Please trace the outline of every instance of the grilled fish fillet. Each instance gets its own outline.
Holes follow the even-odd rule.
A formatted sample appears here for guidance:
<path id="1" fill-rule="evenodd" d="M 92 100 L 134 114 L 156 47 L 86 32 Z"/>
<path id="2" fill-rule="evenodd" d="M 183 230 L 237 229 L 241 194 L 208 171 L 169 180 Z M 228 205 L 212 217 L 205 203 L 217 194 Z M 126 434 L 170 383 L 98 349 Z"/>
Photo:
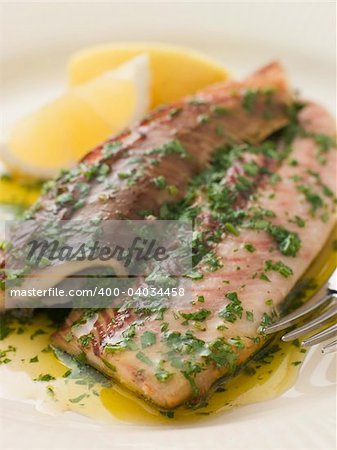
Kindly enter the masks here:
<path id="1" fill-rule="evenodd" d="M 204 396 L 215 382 L 222 376 L 228 374 L 254 354 L 266 341 L 262 328 L 273 320 L 281 303 L 321 249 L 336 222 L 336 185 L 335 181 L 336 151 L 330 147 L 330 137 L 335 136 L 335 122 L 324 109 L 317 105 L 307 103 L 298 114 L 299 131 L 289 147 L 283 134 L 276 145 L 283 155 L 271 172 L 264 170 L 255 193 L 240 204 L 247 213 L 235 226 L 227 226 L 212 251 L 212 259 L 217 261 L 216 270 L 209 270 L 204 259 L 197 264 L 198 278 L 193 280 L 193 292 L 191 306 L 181 308 L 176 304 L 158 320 L 158 315 L 139 315 L 133 310 L 118 311 L 113 309 L 91 312 L 73 311 L 63 326 L 53 337 L 53 344 L 73 355 L 82 357 L 91 365 L 162 408 L 173 408 L 187 401 Z M 240 161 L 235 161 L 236 169 L 232 167 L 219 185 L 224 188 L 231 185 L 230 171 L 240 173 Z M 206 210 L 213 210 L 212 197 L 208 197 Z M 85 336 L 79 332 L 85 323 Z M 260 161 L 263 169 L 269 166 Z M 210 223 L 206 215 L 206 227 Z"/>
<path id="2" fill-rule="evenodd" d="M 193 97 L 159 109 L 150 115 L 137 126 L 110 140 L 95 149 L 86 156 L 80 165 L 69 171 L 61 173 L 57 179 L 47 183 L 44 194 L 26 215 L 28 219 L 55 221 L 73 219 L 87 221 L 97 217 L 102 220 L 113 219 L 138 219 L 152 214 L 157 215 L 162 203 L 169 201 L 177 201 L 184 197 L 189 180 L 207 165 L 211 154 L 219 145 L 246 142 L 257 143 L 287 123 L 286 111 L 292 97 L 283 69 L 278 63 L 273 63 L 258 71 L 243 82 L 229 81 L 212 86 Z M 0 249 L 0 281 L 6 281 L 4 256 Z M 63 271 L 70 275 L 78 270 L 78 264 L 67 264 Z M 165 184 L 171 189 L 158 189 L 156 181 L 159 177 L 165 177 Z M 0 288 L 0 311 L 4 305 L 4 292 Z M 254 114 L 251 109 L 252 97 L 254 96 Z M 12 242 L 16 247 L 16 240 L 14 235 Z"/>

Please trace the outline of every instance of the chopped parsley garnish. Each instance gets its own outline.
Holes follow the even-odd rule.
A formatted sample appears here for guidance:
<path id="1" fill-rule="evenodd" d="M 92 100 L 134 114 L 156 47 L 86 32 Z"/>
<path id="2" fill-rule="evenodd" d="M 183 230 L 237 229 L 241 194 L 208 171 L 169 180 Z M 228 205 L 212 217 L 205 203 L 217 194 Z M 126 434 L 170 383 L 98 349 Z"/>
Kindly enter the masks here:
<path id="1" fill-rule="evenodd" d="M 138 359 L 147 365 L 152 366 L 153 364 L 153 363 L 150 358 L 147 357 L 144 353 L 139 351 L 139 352 L 136 353 L 136 355 L 137 359 Z"/>
<path id="2" fill-rule="evenodd" d="M 217 105 L 213 107 L 212 108 L 212 112 L 213 112 L 217 115 L 221 116 L 223 115 L 227 115 L 229 111 L 229 109 L 225 107 Z"/>
<path id="3" fill-rule="evenodd" d="M 248 191 L 252 188 L 253 184 L 249 179 L 241 175 L 237 177 L 237 181 L 235 185 L 236 189 L 241 192 Z"/>
<path id="4" fill-rule="evenodd" d="M 121 142 L 115 141 L 117 142 L 113 142 L 105 144 L 102 150 L 102 154 L 104 158 L 108 158 L 110 157 L 118 151 L 122 144 Z"/>
<path id="5" fill-rule="evenodd" d="M 153 184 L 159 189 L 161 190 L 165 188 L 166 184 L 166 180 L 164 176 L 158 176 L 152 180 Z"/>
<path id="6" fill-rule="evenodd" d="M 197 311 L 192 313 L 179 312 L 180 315 L 186 320 L 204 321 L 211 313 L 211 310 L 201 309 Z"/>
<path id="7" fill-rule="evenodd" d="M 14 329 L 10 327 L 9 322 L 9 317 L 4 315 L 0 315 L 0 340 L 2 340 L 6 338 L 13 330 Z"/>
<path id="8" fill-rule="evenodd" d="M 296 215 L 294 218 L 295 219 L 290 219 L 289 222 L 291 223 L 295 223 L 298 227 L 303 228 L 305 227 L 305 220 L 300 217 Z"/>
<path id="9" fill-rule="evenodd" d="M 242 102 L 242 107 L 247 111 L 251 113 L 255 104 L 257 93 L 258 95 L 258 90 L 256 89 L 247 89 L 244 94 L 244 96 Z"/>
<path id="10" fill-rule="evenodd" d="M 123 180 L 128 178 L 132 175 L 131 174 L 130 172 L 120 172 L 117 174 L 119 179 Z"/>
<path id="11" fill-rule="evenodd" d="M 261 273 L 259 278 L 264 281 L 270 282 L 271 281 L 268 277 L 263 271 L 262 273 Z"/>
<path id="12" fill-rule="evenodd" d="M 35 363 L 39 361 L 37 354 L 35 357 L 30 358 L 30 362 L 29 360 L 30 363 Z"/>
<path id="13" fill-rule="evenodd" d="M 250 220 L 243 224 L 244 227 L 259 230 L 264 230 L 272 236 L 278 245 L 280 252 L 286 256 L 293 256 L 295 257 L 300 248 L 301 244 L 300 238 L 298 237 L 297 233 L 292 232 L 281 226 L 277 226 L 272 224 L 268 221 L 263 219 L 254 219 Z"/>
<path id="14" fill-rule="evenodd" d="M 263 332 L 266 327 L 272 324 L 273 321 L 271 316 L 269 314 L 265 313 L 264 313 L 261 320 L 260 327 L 260 331 L 262 331 Z"/>
<path id="15" fill-rule="evenodd" d="M 254 321 L 254 316 L 252 311 L 246 311 L 246 319 L 249 321 Z"/>
<path id="16" fill-rule="evenodd" d="M 227 232 L 236 236 L 239 236 L 240 234 L 239 230 L 232 224 L 228 222 L 224 224 L 224 227 Z"/>
<path id="17" fill-rule="evenodd" d="M 84 398 L 88 397 L 88 394 L 84 394 L 86 393 L 82 394 L 75 398 L 70 399 L 68 400 L 72 403 L 76 403 L 74 404 L 81 402 Z"/>
<path id="18" fill-rule="evenodd" d="M 125 338 L 131 338 L 135 336 L 136 334 L 136 324 L 131 324 L 127 329 L 123 331 L 122 336 Z"/>
<path id="19" fill-rule="evenodd" d="M 41 329 L 37 329 L 30 337 L 31 341 L 32 340 L 36 337 L 40 335 L 43 335 L 47 333 L 45 331 Z"/>
<path id="20" fill-rule="evenodd" d="M 296 187 L 299 191 L 303 193 L 307 201 L 311 204 L 312 208 L 312 212 L 314 213 L 320 208 L 324 205 L 323 201 L 319 194 L 316 193 L 311 190 L 308 186 L 304 185 L 300 185 Z"/>
<path id="21" fill-rule="evenodd" d="M 80 336 L 79 341 L 81 344 L 81 345 L 85 347 L 89 345 L 93 339 L 94 337 L 91 333 L 84 335 Z"/>
<path id="22" fill-rule="evenodd" d="M 236 292 L 229 292 L 224 296 L 231 301 L 230 302 L 230 303 L 226 305 L 226 307 L 219 312 L 219 317 L 220 317 L 231 323 L 234 323 L 237 319 L 241 319 L 243 310 L 241 302 L 238 297 Z"/>
<path id="23" fill-rule="evenodd" d="M 323 184 L 322 185 L 323 194 L 328 197 L 333 197 L 334 194 L 333 193 L 331 189 L 327 186 Z"/>
<path id="24" fill-rule="evenodd" d="M 33 380 L 36 381 L 41 381 L 46 382 L 50 381 L 55 380 L 55 377 L 50 374 L 41 374 L 35 379 Z"/>
<path id="25" fill-rule="evenodd" d="M 218 136 L 224 136 L 225 132 L 224 134 L 224 127 L 222 125 L 218 125 L 217 127 L 216 125 L 215 131 Z"/>
<path id="26" fill-rule="evenodd" d="M 174 117 L 178 115 L 182 112 L 182 108 L 180 107 L 175 107 L 177 108 L 173 108 L 169 113 L 170 117 Z"/>
<path id="27" fill-rule="evenodd" d="M 146 154 L 152 155 L 153 154 L 158 154 L 163 156 L 168 155 L 175 154 L 180 155 L 180 157 L 184 159 L 189 157 L 190 155 L 183 146 L 179 140 L 173 140 L 165 143 L 159 147 L 154 148 L 147 151 Z"/>
<path id="28" fill-rule="evenodd" d="M 270 176 L 269 180 L 270 184 L 274 185 L 280 181 L 281 181 L 281 178 L 279 174 L 275 173 L 274 173 Z"/>
<path id="29" fill-rule="evenodd" d="M 143 209 L 145 210 L 140 210 L 136 213 L 141 217 L 146 217 L 151 215 L 154 213 L 150 210 Z"/>
<path id="30" fill-rule="evenodd" d="M 244 247 L 248 252 L 252 253 L 256 251 L 256 249 L 254 245 L 250 243 L 246 243 L 245 245 L 244 243 Z"/>
<path id="31" fill-rule="evenodd" d="M 166 332 L 168 330 L 169 326 L 170 325 L 166 322 L 163 322 L 161 326 L 161 332 Z"/>
<path id="32" fill-rule="evenodd" d="M 243 168 L 246 174 L 250 176 L 255 176 L 259 173 L 260 169 L 260 167 L 254 162 L 248 162 L 243 165 Z"/>
<path id="33" fill-rule="evenodd" d="M 175 412 L 173 411 L 159 411 L 160 413 L 161 414 L 166 417 L 170 419 L 173 419 L 175 415 Z"/>
<path id="34" fill-rule="evenodd" d="M 11 353 L 16 352 L 16 347 L 15 347 L 11 345 L 6 349 L 0 350 L 0 365 L 5 364 L 7 364 L 12 361 L 10 360 L 12 359 L 8 358 L 8 354 Z"/>
<path id="35" fill-rule="evenodd" d="M 301 346 L 300 340 L 298 339 L 294 339 L 296 340 L 292 341 L 292 345 L 298 348 L 302 347 Z"/>
<path id="36" fill-rule="evenodd" d="M 289 231 L 283 227 L 269 224 L 267 230 L 276 241 L 278 245 L 279 251 L 286 256 L 291 256 L 295 257 L 300 249 L 301 243 L 300 239 L 296 233 Z"/>
<path id="37" fill-rule="evenodd" d="M 332 148 L 336 147 L 336 140 L 332 137 L 331 136 L 319 133 L 307 132 L 305 132 L 305 135 L 309 137 L 313 138 L 318 147 L 317 149 L 316 156 L 318 161 L 322 164 L 326 164 L 326 158 L 323 156 L 330 150 L 328 149 Z"/>
<path id="38" fill-rule="evenodd" d="M 198 123 L 203 124 L 208 123 L 209 121 L 209 116 L 206 114 L 202 114 L 197 117 L 197 119 Z"/>
<path id="39" fill-rule="evenodd" d="M 283 277 L 287 278 L 292 275 L 293 275 L 293 271 L 292 268 L 284 264 L 282 261 L 274 262 L 270 260 L 265 261 L 264 271 L 268 271 L 272 270 L 280 273 Z"/>
<path id="40" fill-rule="evenodd" d="M 322 152 L 326 152 L 328 151 L 330 147 L 334 147 L 336 146 L 336 142 L 335 141 L 331 136 L 319 133 L 311 133 L 311 135 L 314 139 L 317 145 L 319 145 L 320 149 Z"/>
<path id="41" fill-rule="evenodd" d="M 206 269 L 210 272 L 214 272 L 222 267 L 223 267 L 223 265 L 220 260 L 218 256 L 213 252 L 215 251 L 209 251 L 204 259 L 204 262 L 206 266 Z"/>
<path id="42" fill-rule="evenodd" d="M 65 192 L 67 193 L 60 194 L 60 195 L 56 197 L 55 202 L 58 204 L 63 205 L 72 201 L 73 201 L 74 197 L 73 196 L 70 192 Z"/>
<path id="43" fill-rule="evenodd" d="M 169 194 L 173 196 L 177 194 L 178 192 L 178 188 L 174 185 L 169 185 L 168 187 L 167 185 L 167 190 Z"/>
<path id="44" fill-rule="evenodd" d="M 74 204 L 73 209 L 76 210 L 81 208 L 84 207 L 86 202 L 85 203 L 85 199 L 81 199 L 79 200 Z"/>
<path id="45" fill-rule="evenodd" d="M 149 331 L 145 331 L 142 335 L 140 339 L 141 341 L 141 345 L 143 349 L 150 346 L 154 345 L 156 342 L 156 336 L 153 332 Z"/>

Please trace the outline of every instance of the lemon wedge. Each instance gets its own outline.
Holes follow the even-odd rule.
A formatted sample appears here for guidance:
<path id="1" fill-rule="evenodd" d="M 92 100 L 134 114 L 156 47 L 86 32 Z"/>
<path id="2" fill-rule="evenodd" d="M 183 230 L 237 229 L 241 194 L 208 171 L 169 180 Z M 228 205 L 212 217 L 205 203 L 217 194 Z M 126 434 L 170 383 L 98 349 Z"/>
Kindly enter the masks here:
<path id="1" fill-rule="evenodd" d="M 13 172 L 39 178 L 48 178 L 53 176 L 62 168 L 67 168 L 72 166 L 90 150 L 96 145 L 142 117 L 148 109 L 149 103 L 149 88 L 150 78 L 149 63 L 147 55 L 139 55 L 114 70 L 103 73 L 98 77 L 70 90 L 66 94 L 19 121 L 12 128 L 5 142 L 0 143 L 0 157 Z"/>
<path id="2" fill-rule="evenodd" d="M 87 48 L 79 51 L 71 58 L 68 67 L 68 78 L 71 86 L 76 86 L 98 76 L 104 72 L 115 68 L 129 59 L 143 53 L 149 54 L 152 78 L 151 87 L 151 107 L 177 100 L 184 96 L 192 94 L 196 91 L 208 85 L 225 79 L 229 77 L 228 72 L 221 64 L 201 54 L 186 48 L 158 44 L 132 43 L 125 43 L 107 44 Z"/>

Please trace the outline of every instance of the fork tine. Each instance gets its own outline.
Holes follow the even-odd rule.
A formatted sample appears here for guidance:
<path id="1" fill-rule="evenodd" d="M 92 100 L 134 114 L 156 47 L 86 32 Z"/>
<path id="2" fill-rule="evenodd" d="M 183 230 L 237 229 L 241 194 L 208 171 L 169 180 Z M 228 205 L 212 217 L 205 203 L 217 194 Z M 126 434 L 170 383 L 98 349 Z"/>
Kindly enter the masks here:
<path id="1" fill-rule="evenodd" d="M 326 288 L 324 285 L 324 289 L 320 289 L 314 296 L 303 305 L 295 310 L 295 311 L 287 315 L 281 319 L 277 322 L 265 328 L 264 333 L 269 334 L 285 329 L 296 322 L 302 317 L 307 314 L 313 311 L 319 307 L 332 300 L 336 296 L 330 293 L 322 296 L 322 294 L 326 292 Z"/>
<path id="2" fill-rule="evenodd" d="M 337 351 L 337 339 L 333 341 L 332 341 L 326 345 L 322 348 L 322 353 L 325 354 L 326 354 Z"/>
<path id="3" fill-rule="evenodd" d="M 282 338 L 283 341 L 286 342 L 299 338 L 311 331 L 317 329 L 318 326 L 323 323 L 337 314 L 337 309 L 336 305 L 332 305 L 331 307 L 315 318 L 302 326 L 295 329 L 285 334 Z"/>
<path id="4" fill-rule="evenodd" d="M 302 346 L 306 347 L 314 345 L 332 337 L 335 337 L 337 332 L 337 324 L 335 324 L 331 326 L 320 332 L 316 334 L 315 334 L 302 342 Z"/>

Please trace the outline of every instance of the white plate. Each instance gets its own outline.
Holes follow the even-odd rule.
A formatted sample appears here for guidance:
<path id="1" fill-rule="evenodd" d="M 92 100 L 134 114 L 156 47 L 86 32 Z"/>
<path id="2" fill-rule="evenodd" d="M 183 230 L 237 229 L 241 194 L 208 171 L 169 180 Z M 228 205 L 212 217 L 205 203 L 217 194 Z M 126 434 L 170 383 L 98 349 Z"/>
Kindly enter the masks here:
<path id="1" fill-rule="evenodd" d="M 2 126 L 6 127 L 17 118 L 61 92 L 65 85 L 64 69 L 67 58 L 74 50 L 89 44 L 119 40 L 150 40 L 185 45 L 205 52 L 222 60 L 234 74 L 242 75 L 273 59 L 278 59 L 284 63 L 295 86 L 300 88 L 304 95 L 322 102 L 331 110 L 335 110 L 335 11 L 333 3 L 169 3 L 73 3 L 1 4 L 1 45 L 2 73 L 1 84 Z M 229 413 L 210 418 L 195 425 L 148 427 L 118 423 L 107 426 L 72 413 L 50 416 L 37 412 L 33 404 L 0 399 L 0 427 L 2 448 L 24 449 L 101 449 L 116 448 L 159 449 L 244 448 L 248 449 L 335 448 L 335 359 L 333 355 L 322 357 L 318 347 L 309 352 L 295 386 L 275 400 L 239 408 Z"/>

